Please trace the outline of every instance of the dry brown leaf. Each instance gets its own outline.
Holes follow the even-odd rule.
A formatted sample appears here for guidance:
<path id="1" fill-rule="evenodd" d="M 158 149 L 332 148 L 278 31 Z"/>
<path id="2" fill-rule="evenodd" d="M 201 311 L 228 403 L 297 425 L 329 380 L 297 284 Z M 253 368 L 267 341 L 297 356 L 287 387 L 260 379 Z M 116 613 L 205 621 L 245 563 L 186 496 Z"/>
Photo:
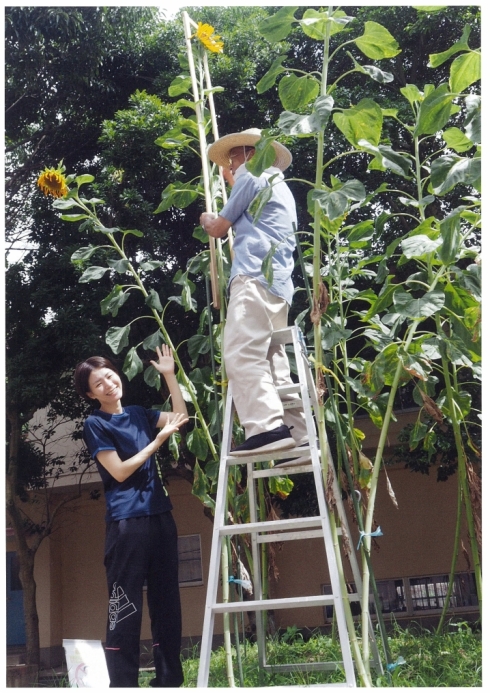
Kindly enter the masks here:
<path id="1" fill-rule="evenodd" d="M 419 392 L 423 401 L 425 410 L 440 426 L 443 431 L 447 431 L 447 427 L 444 423 L 444 420 L 442 412 L 439 408 L 435 401 L 431 398 L 419 388 Z"/>
<path id="2" fill-rule="evenodd" d="M 387 474 L 386 469 L 385 470 L 387 485 L 387 487 L 388 493 L 394 505 L 397 509 L 399 508 L 395 494 L 392 487 L 391 483 Z"/>
<path id="3" fill-rule="evenodd" d="M 327 289 L 323 281 L 320 281 L 318 285 L 318 298 L 313 297 L 313 307 L 310 314 L 310 317 L 312 324 L 317 325 L 320 323 L 321 317 L 326 310 L 329 304 L 329 298 Z"/>

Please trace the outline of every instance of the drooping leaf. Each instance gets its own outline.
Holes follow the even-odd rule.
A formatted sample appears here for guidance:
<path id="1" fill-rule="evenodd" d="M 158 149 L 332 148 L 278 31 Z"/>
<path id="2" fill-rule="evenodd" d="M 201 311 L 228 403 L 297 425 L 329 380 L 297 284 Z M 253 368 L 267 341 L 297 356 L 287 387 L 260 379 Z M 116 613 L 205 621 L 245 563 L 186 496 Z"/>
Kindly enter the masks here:
<path id="1" fill-rule="evenodd" d="M 424 97 L 424 93 L 419 90 L 417 86 L 412 84 L 409 84 L 404 87 L 400 89 L 400 93 L 407 99 L 412 106 L 414 103 L 418 103 L 422 101 Z"/>
<path id="2" fill-rule="evenodd" d="M 93 175 L 89 174 L 83 174 L 77 177 L 76 176 L 75 181 L 78 187 L 82 185 L 90 183 L 94 181 L 95 179 Z"/>
<path id="3" fill-rule="evenodd" d="M 66 214 L 68 215 L 62 215 L 60 216 L 61 220 L 65 221 L 74 222 L 81 221 L 81 220 L 89 218 L 88 215 L 84 214 L 76 214 L 70 215 Z"/>
<path id="4" fill-rule="evenodd" d="M 376 146 L 364 139 L 362 139 L 357 142 L 359 146 L 373 154 L 377 162 L 379 163 L 382 170 L 389 169 L 401 176 L 408 177 L 412 164 L 411 160 L 407 155 L 396 152 L 389 146 L 383 145 Z"/>
<path id="5" fill-rule="evenodd" d="M 278 90 L 279 96 L 284 109 L 295 111 L 303 108 L 313 101 L 317 97 L 320 87 L 319 83 L 316 79 L 306 75 L 299 77 L 293 74 L 282 78 L 279 83 Z"/>
<path id="6" fill-rule="evenodd" d="M 157 346 L 160 347 L 164 343 L 164 339 L 162 334 L 160 330 L 158 330 L 145 338 L 142 345 L 145 350 L 152 351 L 156 351 Z"/>
<path id="7" fill-rule="evenodd" d="M 458 153 L 461 153 L 467 151 L 472 148 L 474 144 L 460 129 L 455 127 L 452 127 L 443 132 L 443 138 L 447 145 L 451 148 Z"/>
<path id="8" fill-rule="evenodd" d="M 464 124 L 466 136 L 475 144 L 481 144 L 481 97 L 478 95 L 468 95 L 465 99 L 465 104 L 467 111 L 467 116 Z"/>
<path id="9" fill-rule="evenodd" d="M 414 377 L 426 381 L 431 371 L 430 363 L 424 358 L 418 355 L 409 353 L 403 350 L 399 350 L 398 354 L 404 370 Z"/>
<path id="10" fill-rule="evenodd" d="M 449 89 L 449 85 L 444 83 L 429 93 L 423 100 L 418 113 L 413 136 L 432 135 L 444 128 L 452 113 L 452 107 L 454 95 Z"/>
<path id="11" fill-rule="evenodd" d="M 253 200 L 249 206 L 248 211 L 252 215 L 254 225 L 259 220 L 262 214 L 265 205 L 269 202 L 272 197 L 273 191 L 272 184 L 270 184 L 263 188 L 262 188 L 258 194 Z M 276 176 L 274 174 L 270 180 Z"/>
<path id="12" fill-rule="evenodd" d="M 110 313 L 113 317 L 117 316 L 119 310 L 129 298 L 129 292 L 123 291 L 123 287 L 119 285 L 116 285 L 107 297 L 101 300 L 100 304 L 102 316 Z"/>
<path id="13" fill-rule="evenodd" d="M 161 386 L 161 381 L 159 372 L 151 365 L 145 369 L 144 374 L 144 380 L 147 385 L 156 389 L 159 390 Z"/>
<path id="14" fill-rule="evenodd" d="M 272 244 L 268 252 L 264 258 L 261 265 L 261 271 L 267 282 L 269 287 L 271 287 L 273 283 L 274 279 L 273 270 L 273 258 L 276 252 L 277 248 L 279 244 Z"/>
<path id="15" fill-rule="evenodd" d="M 192 365 L 195 365 L 197 359 L 200 354 L 204 354 L 209 352 L 210 348 L 209 336 L 196 334 L 191 337 L 188 341 L 187 346 L 189 354 L 192 360 Z"/>
<path id="16" fill-rule="evenodd" d="M 255 146 L 255 152 L 251 159 L 246 164 L 246 168 L 255 176 L 259 176 L 268 168 L 273 164 L 276 157 L 276 153 L 272 144 L 274 137 L 267 135 L 267 131 L 262 131 L 262 136 Z"/>
<path id="17" fill-rule="evenodd" d="M 377 67 L 372 65 L 361 65 L 348 50 L 347 52 L 349 56 L 353 62 L 355 71 L 359 72 L 363 74 L 367 74 L 373 80 L 384 84 L 392 82 L 394 78 L 392 74 L 384 71 Z"/>
<path id="18" fill-rule="evenodd" d="M 442 239 L 440 237 L 433 240 L 426 235 L 423 234 L 419 235 L 415 235 L 401 241 L 400 245 L 404 255 L 407 259 L 418 258 L 425 258 L 427 255 L 436 251 L 442 243 Z"/>
<path id="19" fill-rule="evenodd" d="M 393 299 L 396 310 L 399 314 L 409 318 L 418 319 L 431 316 L 440 310 L 444 305 L 445 300 L 443 291 L 439 290 L 429 291 L 420 298 L 413 298 L 411 294 L 399 288 L 393 295 Z"/>
<path id="20" fill-rule="evenodd" d="M 186 435 L 186 444 L 189 450 L 200 460 L 206 460 L 208 453 L 208 444 L 205 433 L 202 429 L 196 427 Z"/>
<path id="21" fill-rule="evenodd" d="M 168 210 L 172 206 L 183 209 L 190 205 L 200 195 L 192 183 L 170 183 L 163 191 L 161 197 L 161 201 L 154 213 L 155 214 Z"/>
<path id="22" fill-rule="evenodd" d="M 194 467 L 194 477 L 192 489 L 192 494 L 198 498 L 202 502 L 204 506 L 209 507 L 213 512 L 215 508 L 215 501 L 210 497 L 208 491 L 209 489 L 208 478 L 197 461 Z"/>
<path id="23" fill-rule="evenodd" d="M 104 275 L 110 268 L 108 267 L 90 266 L 92 267 L 87 268 L 79 279 L 78 281 L 81 283 L 85 283 L 101 279 Z"/>
<path id="24" fill-rule="evenodd" d="M 284 499 L 288 497 L 294 487 L 294 482 L 287 477 L 270 477 L 268 481 L 268 485 L 271 495 L 277 495 L 279 498 Z"/>
<path id="25" fill-rule="evenodd" d="M 449 265 L 455 261 L 459 255 L 461 241 L 460 224 L 460 215 L 461 209 L 458 208 L 449 214 L 445 219 L 440 222 L 440 226 L 442 239 L 442 244 L 438 250 L 438 255 L 444 264 Z"/>
<path id="26" fill-rule="evenodd" d="M 368 58 L 378 60 L 395 57 L 401 52 L 398 43 L 386 28 L 376 22 L 370 21 L 366 21 L 364 28 L 364 34 L 360 37 L 353 39 L 356 45 Z"/>
<path id="27" fill-rule="evenodd" d="M 455 93 L 461 93 L 470 85 L 481 79 L 481 54 L 475 51 L 472 51 L 458 56 L 451 65 L 450 72 L 450 78 L 449 82 L 451 91 Z"/>
<path id="28" fill-rule="evenodd" d="M 112 327 L 108 329 L 105 336 L 106 342 L 115 354 L 119 354 L 129 343 L 130 325 L 127 325 L 123 327 Z"/>
<path id="29" fill-rule="evenodd" d="M 168 443 L 169 449 L 175 461 L 178 461 L 180 454 L 180 447 L 179 449 L 181 439 L 181 435 L 178 431 L 173 433 L 169 436 Z"/>
<path id="30" fill-rule="evenodd" d="M 410 432 L 409 442 L 409 446 L 410 450 L 415 450 L 418 446 L 419 442 L 424 439 L 428 431 L 428 426 L 424 423 L 418 418 L 412 428 Z"/>
<path id="31" fill-rule="evenodd" d="M 120 274 L 124 274 L 130 269 L 130 264 L 128 260 L 124 258 L 115 260 L 109 259 L 106 261 L 110 268 Z"/>
<path id="32" fill-rule="evenodd" d="M 145 303 L 151 308 L 159 312 L 163 312 L 163 307 L 159 295 L 156 290 L 150 289 L 148 295 L 145 299 Z"/>
<path id="33" fill-rule="evenodd" d="M 361 450 L 358 455 L 359 459 L 359 473 L 358 478 L 359 484 L 362 489 L 369 488 L 371 487 L 371 483 L 373 470 L 373 465 L 371 461 Z"/>
<path id="34" fill-rule="evenodd" d="M 261 35 L 271 42 L 278 42 L 284 40 L 289 34 L 292 28 L 292 24 L 296 21 L 294 15 L 298 7 L 293 7 L 285 6 L 273 15 L 264 20 L 260 23 L 258 28 Z"/>
<path id="35" fill-rule="evenodd" d="M 315 189 L 311 196 L 312 200 L 317 201 L 325 212 L 330 220 L 334 220 L 340 217 L 347 211 L 350 201 L 361 201 L 365 199 L 366 193 L 364 186 L 360 181 L 353 179 L 343 183 L 337 183 L 333 188 L 328 190 L 322 189 Z"/>
<path id="36" fill-rule="evenodd" d="M 261 94 L 273 87 L 276 81 L 277 76 L 285 71 L 286 68 L 282 64 L 287 57 L 287 54 L 282 54 L 275 59 L 272 64 L 267 73 L 261 78 L 257 84 L 256 88 L 258 93 Z"/>
<path id="37" fill-rule="evenodd" d="M 334 102 L 331 96 L 322 96 L 317 99 L 313 105 L 312 113 L 309 115 L 299 115 L 288 111 L 282 112 L 279 118 L 278 126 L 284 134 L 288 135 L 303 136 L 308 136 L 323 131 L 328 123 Z"/>
<path id="38" fill-rule="evenodd" d="M 330 37 L 344 29 L 344 27 L 354 18 L 347 16 L 343 10 L 336 10 L 330 17 L 328 12 L 321 12 L 311 8 L 308 8 L 299 23 L 306 35 L 315 40 L 324 41 L 328 29 Z"/>
<path id="39" fill-rule="evenodd" d="M 441 156 L 432 162 L 430 174 L 431 183 L 433 190 L 436 195 L 443 195 L 450 191 L 459 183 L 472 186 L 477 190 L 481 190 L 481 159 L 478 157 L 468 158 L 459 156 L 455 154 Z"/>
<path id="40" fill-rule="evenodd" d="M 123 366 L 123 371 L 127 377 L 130 382 L 138 373 L 143 372 L 143 364 L 141 360 L 136 351 L 136 347 L 132 347 L 128 352 L 125 359 Z"/>
<path id="41" fill-rule="evenodd" d="M 380 140 L 382 128 L 383 120 L 382 110 L 374 100 L 366 98 L 361 100 L 356 106 L 334 113 L 332 118 L 335 124 L 353 146 L 357 147 L 360 140 L 364 140 L 372 144 L 377 146 Z"/>
<path id="42" fill-rule="evenodd" d="M 447 50 L 443 52 L 429 55 L 429 63 L 430 67 L 435 68 L 440 66 L 456 53 L 462 51 L 469 51 L 468 40 L 471 29 L 471 25 L 465 25 L 461 39 Z"/>
<path id="43" fill-rule="evenodd" d="M 72 254 L 71 259 L 71 263 L 78 263 L 90 259 L 94 252 L 98 250 L 98 246 L 93 246 L 91 245 L 87 247 L 82 247 L 78 249 Z"/>
<path id="44" fill-rule="evenodd" d="M 192 85 L 192 81 L 190 75 L 178 75 L 171 83 L 168 89 L 169 96 L 174 97 L 183 94 L 187 93 L 191 93 Z"/>

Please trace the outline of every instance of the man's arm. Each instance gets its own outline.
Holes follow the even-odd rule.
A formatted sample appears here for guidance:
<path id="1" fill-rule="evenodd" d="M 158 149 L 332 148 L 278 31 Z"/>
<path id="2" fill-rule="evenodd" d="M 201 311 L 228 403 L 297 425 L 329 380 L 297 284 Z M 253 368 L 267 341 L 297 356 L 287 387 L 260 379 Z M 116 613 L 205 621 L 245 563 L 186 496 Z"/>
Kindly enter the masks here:
<path id="1" fill-rule="evenodd" d="M 206 212 L 201 214 L 200 219 L 200 224 L 209 236 L 216 238 L 221 238 L 225 236 L 233 224 L 225 218 L 221 216 Z"/>

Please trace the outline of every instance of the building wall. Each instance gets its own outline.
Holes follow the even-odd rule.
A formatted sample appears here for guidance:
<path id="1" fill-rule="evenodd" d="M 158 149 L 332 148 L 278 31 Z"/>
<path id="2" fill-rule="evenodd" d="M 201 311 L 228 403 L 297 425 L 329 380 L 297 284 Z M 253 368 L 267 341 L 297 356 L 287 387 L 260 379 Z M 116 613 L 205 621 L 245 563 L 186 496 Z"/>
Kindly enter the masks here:
<path id="1" fill-rule="evenodd" d="M 54 533 L 41 544 L 36 560 L 36 577 L 42 651 L 61 651 L 62 640 L 74 638 L 104 640 L 108 597 L 103 562 L 105 526 L 105 506 L 103 495 L 97 501 L 89 499 L 89 490 L 102 489 L 98 476 L 93 475 L 83 493 L 83 498 L 65 507 Z M 372 560 L 377 580 L 445 573 L 449 572 L 454 540 L 457 482 L 455 475 L 444 483 L 437 483 L 435 469 L 427 476 L 413 473 L 400 466 L 387 468 L 399 508 L 393 505 L 386 488 L 385 474 L 382 469 L 376 504 L 375 521 L 384 531 L 373 549 Z M 192 495 L 189 482 L 171 477 L 168 487 L 179 535 L 200 534 L 204 584 L 181 588 L 184 638 L 195 641 L 201 637 L 212 534 L 212 522 L 204 513 L 200 501 Z M 284 542 L 274 548 L 279 579 L 271 584 L 271 597 L 303 596 L 321 594 L 323 585 L 330 583 L 321 539 Z M 276 610 L 275 626 L 319 627 L 325 623 L 323 608 Z M 358 424 L 366 433 L 365 448 L 367 452 L 377 437 L 375 428 L 367 420 Z M 145 605 L 142 629 L 142 641 L 149 641 L 151 637 L 148 613 Z M 397 421 L 396 429 L 406 424 L 414 415 L 410 413 Z M 215 627 L 216 636 L 223 633 L 222 618 L 218 616 Z M 457 567 L 460 572 L 469 569 L 461 555 Z M 68 491 L 69 485 L 56 493 L 56 501 L 61 500 Z M 351 524 L 353 543 L 357 544 L 359 531 Z M 13 550 L 13 544 L 9 538 L 6 550 Z M 348 566 L 345 573 L 349 581 L 352 577 Z M 390 432 L 391 440 L 396 440 L 396 430 Z M 467 537 L 464 525 L 461 536 Z"/>

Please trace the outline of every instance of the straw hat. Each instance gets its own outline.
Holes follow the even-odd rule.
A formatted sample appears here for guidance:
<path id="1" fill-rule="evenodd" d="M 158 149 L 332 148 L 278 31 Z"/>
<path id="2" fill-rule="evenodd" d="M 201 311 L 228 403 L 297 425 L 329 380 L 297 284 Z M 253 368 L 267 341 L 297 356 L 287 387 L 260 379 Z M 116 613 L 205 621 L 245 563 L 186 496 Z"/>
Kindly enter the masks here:
<path id="1" fill-rule="evenodd" d="M 261 139 L 261 130 L 257 128 L 250 128 L 242 132 L 229 134 L 221 137 L 208 147 L 208 156 L 213 162 L 222 167 L 229 167 L 229 153 L 233 148 L 241 146 L 254 146 Z M 292 155 L 286 147 L 276 141 L 272 141 L 272 145 L 276 153 L 276 157 L 272 165 L 283 171 L 292 163 Z"/>

